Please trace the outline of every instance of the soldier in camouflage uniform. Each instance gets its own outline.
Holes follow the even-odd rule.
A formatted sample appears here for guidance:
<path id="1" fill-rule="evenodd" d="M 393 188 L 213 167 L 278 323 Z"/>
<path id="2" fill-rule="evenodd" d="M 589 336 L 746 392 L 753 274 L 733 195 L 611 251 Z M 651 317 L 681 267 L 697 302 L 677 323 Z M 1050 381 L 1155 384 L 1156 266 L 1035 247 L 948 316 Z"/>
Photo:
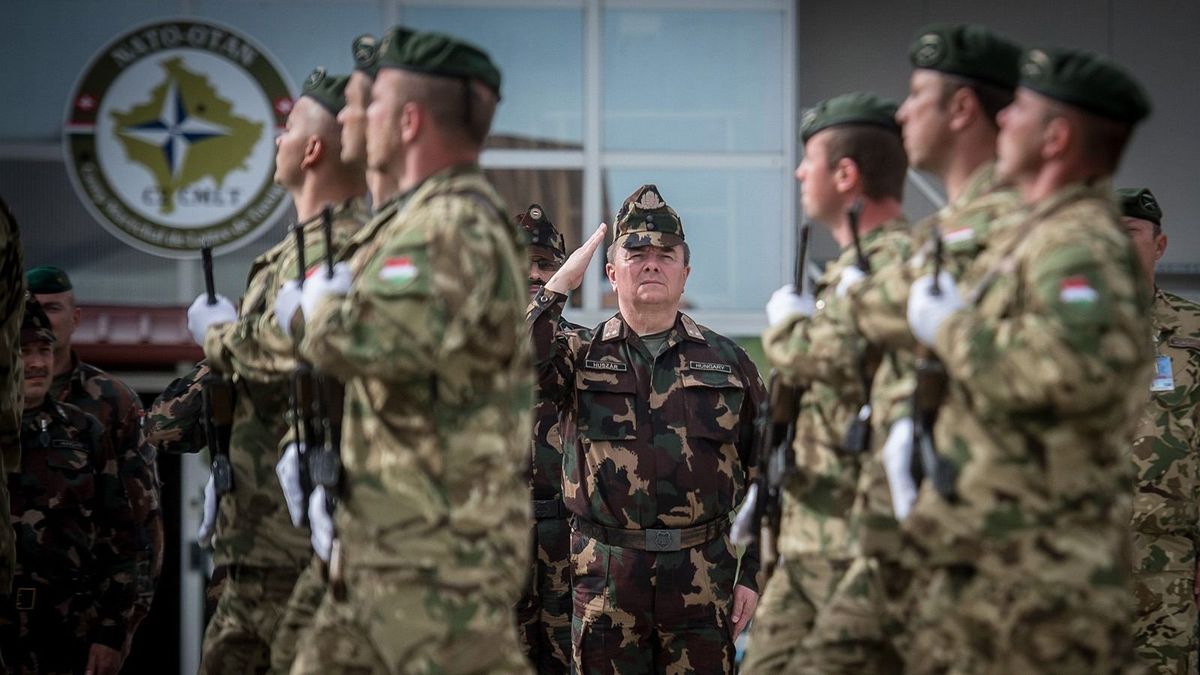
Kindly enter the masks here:
<path id="1" fill-rule="evenodd" d="M 20 354 L 20 329 L 25 295 L 22 252 L 17 224 L 4 202 L 0 198 L 0 316 L 4 317 L 0 325 L 0 600 L 8 594 L 15 562 L 15 555 L 6 479 L 8 472 L 17 470 L 20 463 L 20 446 L 19 431 L 21 411 L 22 373 Z"/>
<path id="2" fill-rule="evenodd" d="M 524 479 L 529 453 L 532 384 L 524 326 L 523 253 L 500 199 L 476 164 L 499 98 L 500 74 L 484 51 L 440 33 L 418 33 L 402 41 L 396 28 L 381 41 L 367 136 L 368 166 L 399 178 L 400 196 L 385 206 L 385 222 L 330 279 L 304 285 L 304 353 L 320 371 L 342 375 L 347 386 L 342 441 L 342 474 L 332 526 L 323 487 L 316 489 L 308 512 L 315 534 L 337 535 L 330 546 L 330 587 L 293 667 L 293 673 L 353 672 L 528 673 L 517 640 L 512 613 L 528 571 L 529 501 Z"/>
<path id="3" fill-rule="evenodd" d="M 12 591 L 0 617 L 0 639 L 5 661 L 17 672 L 116 674 L 120 668 L 135 596 L 135 561 L 129 540 L 135 535 L 135 523 L 110 437 L 96 419 L 73 405 L 58 402 L 51 394 L 55 339 L 50 320 L 33 297 L 27 299 L 21 327 L 21 352 L 24 370 L 24 411 L 21 421 L 22 454 L 19 470 L 7 477 L 17 544 L 17 562 Z"/>
<path id="4" fill-rule="evenodd" d="M 855 329 L 844 293 L 845 285 L 863 274 L 857 243 L 871 270 L 895 264 L 908 252 L 909 236 L 901 205 L 907 162 L 895 118 L 896 104 L 859 91 L 822 102 L 804 115 L 800 132 L 806 153 L 795 174 L 802 184 L 803 207 L 808 218 L 828 228 L 842 250 L 811 290 L 800 293 L 789 284 L 775 293 L 767 307 L 770 326 L 763 337 L 764 351 L 782 382 L 802 389 L 794 446 L 796 471 L 785 487 L 778 544 L 780 559 L 766 588 L 743 668 L 746 673 L 792 672 L 801 643 L 851 560 L 846 520 L 853 502 L 862 451 L 843 446 L 849 429 L 870 395 L 869 384 L 879 360 Z M 863 214 L 853 233 L 848 212 L 857 201 Z"/>
<path id="5" fill-rule="evenodd" d="M 691 263 L 681 220 L 653 185 L 643 185 L 625 200 L 617 216 L 606 269 L 618 299 L 619 313 L 592 330 L 561 330 L 559 320 L 568 292 L 579 286 L 592 254 L 604 239 L 604 225 L 574 253 L 534 299 L 528 310 L 541 396 L 559 407 L 563 455 L 563 498 L 572 515 L 571 556 L 573 571 L 573 655 L 575 672 L 588 675 L 603 673 L 733 673 L 734 640 L 754 613 L 761 581 L 756 551 L 743 557 L 739 577 L 737 555 L 728 535 L 730 516 L 756 473 L 752 455 L 755 415 L 766 394 L 755 365 L 733 341 L 698 325 L 678 308 Z"/>
<path id="6" fill-rule="evenodd" d="M 154 450 L 143 442 L 142 427 L 143 410 L 139 397 L 128 385 L 93 365 L 81 362 L 71 347 L 71 339 L 80 317 L 71 282 L 67 274 L 59 268 L 44 266 L 29 270 L 27 277 L 28 288 L 40 302 L 53 324 L 57 340 L 55 349 L 56 369 L 51 395 L 61 401 L 77 406 L 99 420 L 118 456 L 119 468 L 137 525 L 134 541 L 137 549 L 136 568 L 137 599 L 129 625 L 130 629 L 124 649 L 127 656 L 136 629 L 151 607 L 163 560 L 163 520 Z"/>
<path id="7" fill-rule="evenodd" d="M 848 523 L 854 559 L 810 633 L 797 665 L 797 672 L 840 673 L 885 672 L 898 669 L 907 644 L 906 620 L 909 603 L 923 592 L 923 571 L 905 567 L 905 560 L 918 552 L 902 550 L 896 513 L 906 514 L 916 490 L 908 471 L 899 476 L 885 472 L 883 449 L 899 445 L 904 458 L 913 457 L 911 406 L 917 345 L 909 330 L 906 312 L 909 285 L 932 264 L 935 236 L 943 237 L 942 267 L 957 279 L 982 248 L 992 221 L 1020 207 L 1016 192 L 995 180 L 996 113 L 1011 101 L 1018 77 L 1019 46 L 979 25 L 941 25 L 924 28 L 910 46 L 911 73 L 909 93 L 897 113 L 910 164 L 943 180 L 950 204 L 913 227 L 913 256 L 902 263 L 876 267 L 872 275 L 850 289 L 851 314 L 862 337 L 885 353 L 872 387 L 873 443 L 870 455 L 864 461 Z M 895 508 L 888 478 L 904 479 L 894 495 L 902 504 Z"/>
<path id="8" fill-rule="evenodd" d="M 1135 474 L 1133 516 L 1134 591 L 1137 603 L 1135 649 L 1141 662 L 1155 675 L 1194 675 L 1197 671 L 1197 599 L 1196 594 L 1198 523 L 1200 519 L 1200 305 L 1155 287 L 1152 315 L 1156 367 L 1148 406 L 1143 413 L 1132 449 Z M 1154 265 L 1166 250 L 1167 238 L 1162 229 L 1162 209 L 1148 188 L 1129 188 L 1116 191 L 1124 226 L 1132 242 L 1149 286 L 1154 287 Z"/>
<path id="9" fill-rule="evenodd" d="M 336 118 L 342 127 L 342 161 L 357 166 L 366 174 L 367 185 L 376 211 L 395 196 L 398 190 L 398 179 L 382 170 L 367 167 L 366 110 L 370 102 L 370 90 L 379 68 L 378 59 L 378 41 L 371 35 L 366 34 L 356 37 L 352 43 L 352 55 L 355 65 L 345 89 L 346 104 Z M 401 26 L 393 28 L 397 40 L 405 40 L 413 32 Z"/>
<path id="10" fill-rule="evenodd" d="M 1108 183 L 1135 124 L 1150 111 L 1146 93 L 1125 71 L 1105 58 L 1076 49 L 1031 49 L 1022 54 L 1020 83 L 1013 102 L 999 115 L 997 174 L 1013 183 L 1026 206 L 990 228 L 987 245 L 956 282 L 947 272 L 939 276 L 940 295 L 932 293 L 932 274 L 916 279 L 910 291 L 907 315 L 913 335 L 942 361 L 950 381 L 934 430 L 935 445 L 957 472 L 950 495 L 925 484 L 904 526 L 933 575 L 912 620 L 908 672 L 1122 673 L 1132 654 L 1133 595 L 1131 591 L 1129 526 L 1132 471 L 1127 451 L 1144 404 L 1154 356 L 1148 333 L 1150 294 L 1117 218 Z"/>
<path id="11" fill-rule="evenodd" d="M 530 483 L 535 523 L 533 531 L 533 560 L 529 585 L 517 607 L 517 621 L 524 651 L 540 674 L 570 673 L 571 648 L 570 528 L 562 498 L 562 446 L 557 405 L 551 400 L 539 398 L 534 409 Z M 531 299 L 537 296 L 566 259 L 565 240 L 538 204 L 533 204 L 513 219 L 530 237 L 529 293 Z M 578 330 L 584 328 L 559 317 L 559 331 Z"/>
<path id="12" fill-rule="evenodd" d="M 293 527 L 274 468 L 281 455 L 281 442 L 289 428 L 289 378 L 295 368 L 295 343 L 275 321 L 275 295 L 283 280 L 297 278 L 297 254 L 293 237 L 287 237 L 254 261 L 239 314 L 223 297 L 210 306 L 202 293 L 189 310 L 189 328 L 204 348 L 209 368 L 232 377 L 237 395 L 229 451 L 233 472 L 233 490 L 219 497 L 214 556 L 216 565 L 227 565 L 228 579 L 215 614 L 207 628 L 202 649 L 201 673 L 252 673 L 264 671 L 271 663 L 271 646 L 297 579 L 312 558 L 307 529 Z M 340 160 L 340 131 L 335 118 L 343 103 L 346 77 L 329 75 L 319 68 L 310 75 L 288 119 L 287 130 L 277 138 L 276 181 L 290 191 L 296 208 L 298 225 L 305 233 L 306 276 L 313 278 L 324 274 L 325 241 L 322 232 L 322 208 L 332 204 L 333 246 L 340 250 L 361 226 L 366 214 L 364 175 Z"/>

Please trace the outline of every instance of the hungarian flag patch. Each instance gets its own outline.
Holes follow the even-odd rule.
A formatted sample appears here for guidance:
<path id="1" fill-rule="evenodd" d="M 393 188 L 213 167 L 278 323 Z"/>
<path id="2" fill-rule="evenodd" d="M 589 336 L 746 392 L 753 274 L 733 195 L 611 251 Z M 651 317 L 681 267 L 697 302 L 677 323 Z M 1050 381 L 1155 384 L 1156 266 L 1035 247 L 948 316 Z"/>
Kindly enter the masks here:
<path id="1" fill-rule="evenodd" d="M 969 227 L 964 227 L 945 233 L 942 238 L 945 244 L 949 245 L 953 245 L 973 240 L 975 237 L 975 231 Z"/>
<path id="2" fill-rule="evenodd" d="M 384 281 L 399 283 L 408 281 L 418 277 L 419 271 L 410 256 L 397 256 L 386 259 L 380 269 L 379 278 Z"/>
<path id="3" fill-rule="evenodd" d="M 1067 303 L 1073 304 L 1094 303 L 1098 298 L 1098 293 L 1090 284 L 1087 278 L 1083 276 L 1073 276 L 1063 279 L 1060 283 L 1060 301 Z"/>

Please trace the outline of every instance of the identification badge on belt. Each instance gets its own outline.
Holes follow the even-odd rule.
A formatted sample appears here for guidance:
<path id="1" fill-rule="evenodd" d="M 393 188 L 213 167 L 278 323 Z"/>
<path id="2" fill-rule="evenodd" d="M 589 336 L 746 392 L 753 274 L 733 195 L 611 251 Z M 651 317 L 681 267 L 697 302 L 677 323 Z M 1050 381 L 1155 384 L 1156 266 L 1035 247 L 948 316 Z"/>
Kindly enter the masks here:
<path id="1" fill-rule="evenodd" d="M 1156 357 L 1155 362 L 1155 374 L 1151 384 L 1151 392 L 1167 392 L 1174 391 L 1175 387 L 1171 358 L 1169 356 L 1161 355 Z"/>

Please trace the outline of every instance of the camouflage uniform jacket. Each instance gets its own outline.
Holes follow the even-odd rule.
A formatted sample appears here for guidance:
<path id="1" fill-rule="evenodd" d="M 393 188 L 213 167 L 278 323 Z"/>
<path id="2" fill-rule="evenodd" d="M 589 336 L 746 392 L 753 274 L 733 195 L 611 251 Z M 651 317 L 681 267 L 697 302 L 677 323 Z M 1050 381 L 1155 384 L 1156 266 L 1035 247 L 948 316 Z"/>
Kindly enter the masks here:
<path id="1" fill-rule="evenodd" d="M 206 361 L 201 360 L 188 373 L 172 381 L 156 399 L 145 415 L 144 430 L 145 442 L 159 452 L 175 454 L 187 454 L 198 453 L 208 445 L 202 418 L 203 410 L 203 381 L 210 371 Z"/>
<path id="2" fill-rule="evenodd" d="M 946 501 L 926 484 L 904 528 L 927 560 L 939 565 L 967 561 L 991 577 L 1034 571 L 1039 581 L 1073 589 L 1084 583 L 1128 596 L 1131 466 L 1128 455 L 1136 421 L 1145 405 L 1153 350 L 1148 334 L 1150 298 L 1125 234 L 1120 230 L 1108 184 L 1072 184 L 1012 216 L 1017 223 L 994 225 L 984 250 L 959 280 L 967 307 L 947 318 L 936 335 L 935 351 L 949 375 L 948 393 L 934 430 L 938 450 L 958 467 L 956 501 Z"/>
<path id="3" fill-rule="evenodd" d="M 283 281 L 296 278 L 294 240 L 289 236 L 253 261 L 237 322 L 212 327 L 207 333 L 204 347 L 209 367 L 233 377 L 237 393 L 229 453 L 233 472 L 233 491 L 221 498 L 214 552 L 215 563 L 300 569 L 310 562 L 311 550 L 307 528 L 293 528 L 274 468 L 280 456 L 279 443 L 288 430 L 290 376 L 295 367 L 293 340 L 283 334 L 274 318 L 274 299 Z M 341 248 L 361 226 L 365 212 L 364 201 L 356 198 L 341 205 L 333 213 L 334 246 Z M 324 247 L 320 217 L 304 223 L 306 260 L 310 272 L 323 263 Z"/>
<path id="4" fill-rule="evenodd" d="M 763 336 L 764 353 L 784 382 L 803 388 L 794 447 L 797 470 L 784 495 L 783 514 L 780 528 L 779 549 L 782 555 L 820 554 L 841 557 L 847 556 L 847 517 L 854 498 L 861 458 L 842 451 L 843 439 L 865 401 L 864 375 L 871 378 L 878 368 L 889 368 L 857 331 L 849 311 L 850 305 L 846 297 L 837 297 L 835 290 L 844 270 L 858 264 L 856 248 L 847 246 L 835 260 L 829 263 L 815 287 L 816 309 L 812 317 L 796 316 L 768 329 Z M 908 223 L 902 218 L 885 222 L 861 238 L 863 252 L 874 272 L 897 265 L 908 255 L 910 240 Z"/>
<path id="5" fill-rule="evenodd" d="M 135 597 L 134 559 L 127 553 L 135 524 L 119 473 L 117 457 L 98 420 L 76 407 L 48 400 L 41 406 L 25 411 L 21 424 L 23 452 L 20 472 L 8 476 L 19 561 L 14 579 L 14 598 L 32 598 L 38 607 L 55 606 L 87 623 L 87 641 L 122 650 Z"/>
<path id="6" fill-rule="evenodd" d="M 449 168 L 430 176 L 393 208 L 395 212 L 370 241 L 363 241 L 351 260 L 354 281 L 347 297 L 326 299 L 308 321 L 302 351 L 319 370 L 343 377 L 346 389 L 342 437 L 343 477 L 335 523 L 345 566 L 416 570 L 446 581 L 492 607 L 508 607 L 518 599 L 527 572 L 530 507 L 526 481 L 531 426 L 532 380 L 522 317 L 525 296 L 524 258 L 499 198 L 476 165 Z"/>
<path id="7" fill-rule="evenodd" d="M 20 447 L 19 432 L 23 381 L 20 342 L 20 327 L 24 311 L 25 283 L 22 253 L 16 221 L 11 217 L 4 202 L 0 199 L 0 318 L 0 383 L 0 479 L 20 466 Z M 9 516 L 9 500 L 4 479 L 0 481 L 0 594 L 7 593 L 15 560 L 14 543 Z"/>
<path id="8" fill-rule="evenodd" d="M 886 474 L 879 453 L 894 421 L 911 414 L 911 399 L 915 384 L 915 362 L 917 344 L 909 329 L 906 312 L 910 285 L 918 276 L 933 272 L 933 237 L 935 226 L 943 239 L 942 269 L 958 280 L 985 247 L 992 226 L 1003 216 L 1020 210 L 1022 206 L 1017 192 L 996 178 L 994 161 L 977 168 L 955 201 L 913 226 L 912 256 L 898 264 L 881 267 L 849 293 L 852 316 L 861 335 L 888 353 L 872 384 L 873 436 L 872 453 L 863 463 L 850 520 L 851 539 L 858 552 L 869 555 L 885 554 L 894 557 L 900 544 L 899 525 L 895 519 Z"/>
<path id="9" fill-rule="evenodd" d="M 587 521 L 621 529 L 664 529 L 685 528 L 724 518 L 742 501 L 749 481 L 758 473 L 753 452 L 755 418 L 766 392 L 754 363 L 735 342 L 695 323 L 690 317 L 680 312 L 657 359 L 618 314 L 593 330 L 560 331 L 558 321 L 567 296 L 542 290 L 527 309 L 541 392 L 558 403 L 563 444 L 563 495 L 568 510 Z M 758 590 L 758 554 L 752 546 L 744 559 L 738 584 Z"/>
<path id="10" fill-rule="evenodd" d="M 71 354 L 72 368 L 65 376 L 54 377 L 54 395 L 57 400 L 76 406 L 99 421 L 117 455 L 118 468 L 135 522 L 134 538 L 137 599 L 134 610 L 142 615 L 149 612 L 162 567 L 164 539 L 160 489 L 153 447 L 145 443 L 142 431 L 143 409 L 138 395 L 123 382 L 94 366 L 81 362 L 72 349 Z"/>
<path id="11" fill-rule="evenodd" d="M 1155 389 L 1141 418 L 1133 448 L 1135 483 L 1133 517 L 1135 570 L 1152 573 L 1165 571 L 1194 572 L 1200 519 L 1200 305 L 1161 290 L 1156 290 L 1152 315 L 1154 339 L 1158 358 L 1169 357 L 1171 382 Z"/>
<path id="12" fill-rule="evenodd" d="M 533 413 L 533 428 L 530 485 L 533 500 L 562 499 L 562 481 L 563 449 L 559 423 L 559 409 L 554 400 L 543 395 L 539 389 Z M 559 332 L 570 331 L 590 331 L 582 326 L 574 324 L 560 317 L 559 322 Z"/>

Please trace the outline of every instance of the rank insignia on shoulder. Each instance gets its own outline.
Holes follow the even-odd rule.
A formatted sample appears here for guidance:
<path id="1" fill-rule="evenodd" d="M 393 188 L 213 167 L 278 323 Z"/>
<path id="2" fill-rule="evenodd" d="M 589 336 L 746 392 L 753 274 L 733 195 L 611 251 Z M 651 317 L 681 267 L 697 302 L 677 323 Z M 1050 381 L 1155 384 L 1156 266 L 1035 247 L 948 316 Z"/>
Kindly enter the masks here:
<path id="1" fill-rule="evenodd" d="M 419 270 L 413 262 L 411 258 L 407 256 L 399 256 L 386 259 L 380 269 L 379 276 L 381 280 L 396 282 L 398 283 L 408 281 L 418 276 Z"/>
<path id="2" fill-rule="evenodd" d="M 719 372 L 727 374 L 732 374 L 732 367 L 726 364 L 705 362 L 693 361 L 688 361 L 687 365 L 689 369 L 710 372 Z"/>
<path id="3" fill-rule="evenodd" d="M 610 361 L 586 359 L 585 366 L 587 369 L 617 372 L 625 372 L 629 369 L 626 364 L 618 362 Z"/>

